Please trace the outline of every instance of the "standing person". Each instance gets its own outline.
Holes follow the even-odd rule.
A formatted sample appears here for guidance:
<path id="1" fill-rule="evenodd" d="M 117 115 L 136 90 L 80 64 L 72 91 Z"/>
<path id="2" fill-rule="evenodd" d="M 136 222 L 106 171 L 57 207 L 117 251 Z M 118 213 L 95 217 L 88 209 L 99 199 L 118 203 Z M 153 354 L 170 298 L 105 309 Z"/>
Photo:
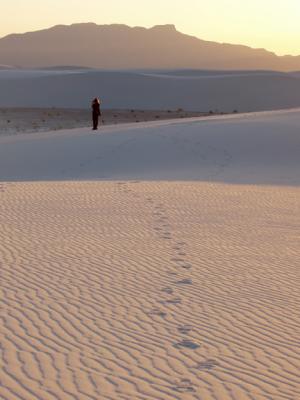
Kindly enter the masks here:
<path id="1" fill-rule="evenodd" d="M 100 104 L 100 100 L 97 98 L 95 98 L 92 102 L 92 110 L 93 126 L 93 130 L 97 130 L 98 128 L 99 115 L 100 117 L 101 115 Z"/>

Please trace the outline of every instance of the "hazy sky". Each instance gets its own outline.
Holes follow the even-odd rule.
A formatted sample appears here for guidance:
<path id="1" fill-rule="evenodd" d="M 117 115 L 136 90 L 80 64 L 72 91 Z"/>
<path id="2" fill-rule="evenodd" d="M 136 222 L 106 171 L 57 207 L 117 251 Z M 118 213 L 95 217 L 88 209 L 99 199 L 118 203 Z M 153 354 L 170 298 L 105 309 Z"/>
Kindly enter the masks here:
<path id="1" fill-rule="evenodd" d="M 0 0 L 1 5 L 0 26 L 0 37 L 10 33 L 23 32 L 41 29 L 59 24 L 69 24 L 77 22 L 94 22 L 99 24 L 124 23 L 133 26 L 138 25 L 148 27 L 158 24 L 170 23 L 175 24 L 178 30 L 207 40 L 222 42 L 246 44 L 255 47 L 263 47 L 280 54 L 300 54 L 300 0 L 157 0 L 37 0 Z"/>

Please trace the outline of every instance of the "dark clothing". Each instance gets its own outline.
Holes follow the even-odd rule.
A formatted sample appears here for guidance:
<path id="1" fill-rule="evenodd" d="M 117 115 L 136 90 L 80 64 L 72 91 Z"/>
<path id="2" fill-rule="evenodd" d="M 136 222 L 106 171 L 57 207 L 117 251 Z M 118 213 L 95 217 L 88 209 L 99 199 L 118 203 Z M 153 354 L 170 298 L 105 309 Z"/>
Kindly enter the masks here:
<path id="1" fill-rule="evenodd" d="M 99 115 L 94 113 L 93 114 L 93 128 L 94 130 L 98 129 Z"/>
<path id="2" fill-rule="evenodd" d="M 95 131 L 98 127 L 99 116 L 101 115 L 100 106 L 100 104 L 96 102 L 92 103 L 92 112 L 93 124 L 93 128 Z"/>

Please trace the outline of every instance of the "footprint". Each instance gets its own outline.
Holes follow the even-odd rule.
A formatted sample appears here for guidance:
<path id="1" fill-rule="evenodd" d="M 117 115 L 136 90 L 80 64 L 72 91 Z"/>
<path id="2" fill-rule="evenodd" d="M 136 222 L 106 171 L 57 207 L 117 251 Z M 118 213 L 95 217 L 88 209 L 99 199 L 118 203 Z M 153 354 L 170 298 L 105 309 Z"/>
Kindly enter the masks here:
<path id="1" fill-rule="evenodd" d="M 201 346 L 192 341 L 184 339 L 182 341 L 175 344 L 174 345 L 175 348 L 180 349 L 185 348 L 193 350 L 195 350 Z"/>
<path id="2" fill-rule="evenodd" d="M 188 334 L 194 329 L 193 326 L 189 325 L 183 325 L 179 327 L 178 326 L 178 331 L 182 334 Z"/>
<path id="3" fill-rule="evenodd" d="M 190 264 L 183 264 L 179 266 L 180 268 L 187 269 L 191 269 L 192 267 L 192 265 Z"/>
<path id="4" fill-rule="evenodd" d="M 182 302 L 180 298 L 175 298 L 171 299 L 159 301 L 162 304 L 181 304 L 181 302 Z"/>
<path id="5" fill-rule="evenodd" d="M 192 280 L 190 279 L 182 279 L 184 280 L 177 281 L 176 284 L 183 285 L 192 285 Z"/>
<path id="6" fill-rule="evenodd" d="M 169 294 L 173 294 L 174 290 L 172 288 L 168 287 L 165 288 L 164 289 L 163 287 L 162 292 Z"/>
<path id="7" fill-rule="evenodd" d="M 205 361 L 197 363 L 196 369 L 205 370 L 211 370 L 218 366 L 219 364 L 216 360 L 212 359 L 210 359 Z"/>
<path id="8" fill-rule="evenodd" d="M 173 388 L 173 390 L 175 390 L 181 393 L 192 393 L 196 391 L 191 380 L 187 379 L 181 379 L 178 383 L 177 382 Z"/>
<path id="9" fill-rule="evenodd" d="M 149 312 L 150 315 L 161 316 L 159 317 L 164 317 L 168 314 L 164 312 L 163 311 L 157 308 L 155 308 Z"/>
<path id="10" fill-rule="evenodd" d="M 172 258 L 171 261 L 173 262 L 177 262 L 175 263 L 179 262 L 182 262 L 182 264 L 185 260 L 181 258 Z"/>

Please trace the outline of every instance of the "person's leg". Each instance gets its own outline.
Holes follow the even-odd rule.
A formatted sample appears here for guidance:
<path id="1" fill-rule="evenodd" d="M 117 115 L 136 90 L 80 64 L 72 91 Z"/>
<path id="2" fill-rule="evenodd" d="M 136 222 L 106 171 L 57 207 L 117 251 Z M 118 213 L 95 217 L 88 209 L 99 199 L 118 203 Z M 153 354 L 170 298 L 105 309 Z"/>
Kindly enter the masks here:
<path id="1" fill-rule="evenodd" d="M 93 130 L 96 130 L 97 128 L 97 124 L 98 126 L 97 121 L 97 117 L 94 113 L 93 116 Z"/>

